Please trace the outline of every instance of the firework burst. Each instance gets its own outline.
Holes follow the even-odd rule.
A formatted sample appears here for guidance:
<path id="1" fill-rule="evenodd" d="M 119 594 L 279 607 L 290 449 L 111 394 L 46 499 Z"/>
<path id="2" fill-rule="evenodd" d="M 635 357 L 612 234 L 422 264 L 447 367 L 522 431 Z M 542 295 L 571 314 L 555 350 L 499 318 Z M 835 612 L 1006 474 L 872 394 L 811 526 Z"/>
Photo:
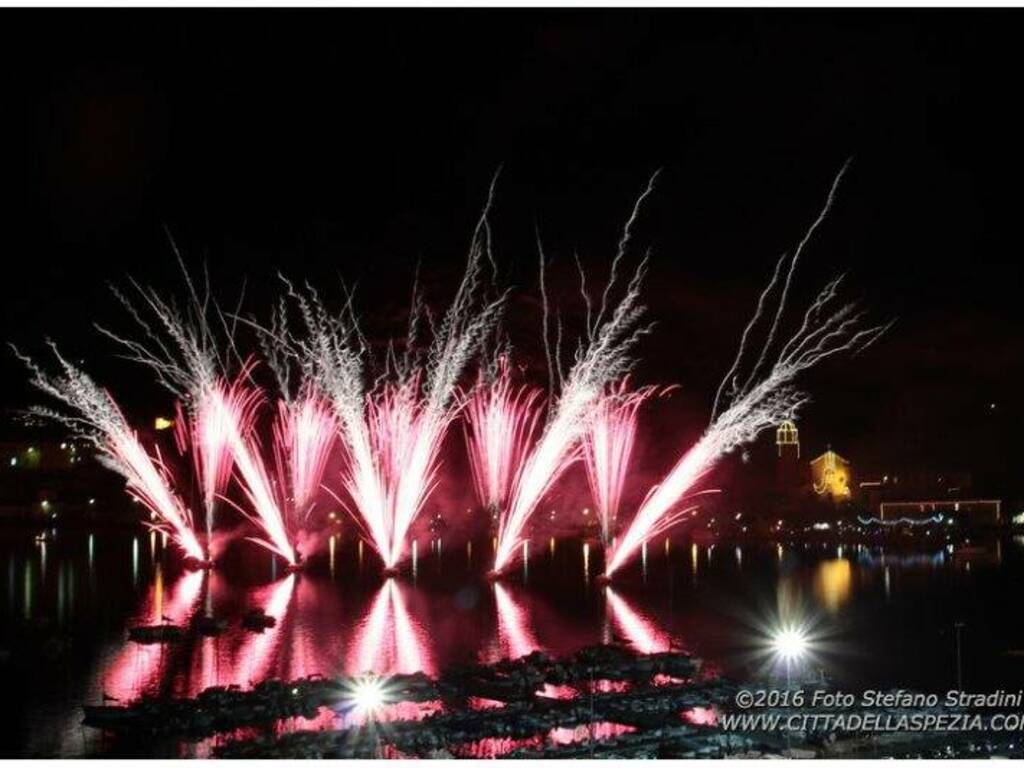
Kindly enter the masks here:
<path id="1" fill-rule="evenodd" d="M 481 381 L 467 398 L 464 413 L 464 434 L 469 456 L 477 498 L 481 506 L 495 513 L 503 509 L 508 501 L 533 438 L 542 409 L 542 390 L 525 384 L 517 387 L 513 384 L 508 358 L 503 355 L 499 360 L 495 376 L 489 381 Z"/>
<path id="2" fill-rule="evenodd" d="M 237 480 L 247 504 L 231 503 L 260 530 L 262 535 L 247 538 L 253 542 L 278 555 L 290 566 L 296 566 L 299 561 L 293 538 L 294 529 L 287 515 L 281 486 L 275 484 L 264 460 L 262 446 L 257 433 L 253 428 L 262 399 L 261 391 L 245 385 L 242 379 L 238 379 L 231 385 L 217 384 L 212 391 L 212 409 L 215 417 L 225 425 L 225 438 L 231 454 Z"/>
<path id="3" fill-rule="evenodd" d="M 220 406 L 221 393 L 215 388 L 208 388 L 197 397 L 192 408 L 187 410 L 178 402 L 175 434 L 180 453 L 191 452 L 203 502 L 207 546 L 210 556 L 213 557 L 213 527 L 218 500 L 223 496 L 231 476 L 233 457 L 229 437 L 233 430 L 247 429 L 247 425 L 234 425 L 227 419 L 228 412 Z"/>
<path id="4" fill-rule="evenodd" d="M 857 353 L 874 343 L 892 324 L 860 328 L 863 315 L 852 303 L 832 308 L 841 277 L 827 283 L 807 309 L 798 330 L 781 345 L 776 344 L 794 274 L 802 251 L 829 212 L 846 166 L 835 179 L 823 208 L 791 256 L 783 255 L 777 263 L 771 279 L 761 294 L 754 313 L 743 332 L 736 357 L 719 386 L 712 410 L 711 422 L 698 442 L 685 452 L 665 478 L 650 490 L 622 538 L 614 546 L 607 557 L 606 576 L 610 576 L 633 556 L 647 538 L 668 528 L 691 510 L 676 511 L 682 501 L 725 454 L 755 439 L 762 431 L 794 416 L 809 398 L 793 385 L 799 373 L 833 356 L 845 352 Z M 754 337 L 766 316 L 771 316 L 755 361 L 744 370 L 748 347 L 754 346 Z"/>
<path id="5" fill-rule="evenodd" d="M 593 408 L 584 441 L 584 455 L 589 485 L 601 526 L 602 538 L 605 547 L 610 547 L 614 535 L 616 521 L 636 436 L 638 410 L 642 403 L 656 393 L 656 387 L 646 387 L 636 390 L 628 390 L 628 381 L 624 380 L 620 384 L 611 386 Z"/>
<path id="6" fill-rule="evenodd" d="M 183 309 L 164 299 L 154 290 L 130 280 L 134 298 L 114 287 L 113 293 L 134 321 L 142 336 L 138 339 L 123 336 L 103 327 L 97 329 L 121 347 L 126 358 L 149 368 L 160 384 L 177 399 L 176 439 L 180 450 L 191 448 L 203 506 L 208 551 L 212 544 L 217 504 L 225 490 L 231 474 L 234 451 L 229 443 L 233 432 L 244 431 L 245 425 L 234 425 L 225 420 L 237 414 L 221 407 L 224 381 L 233 361 L 239 365 L 242 372 L 239 377 L 247 377 L 251 367 L 243 363 L 234 344 L 234 325 L 228 323 L 216 302 L 212 299 L 207 274 L 199 287 L 193 282 L 179 252 L 174 248 L 190 298 Z"/>
<path id="7" fill-rule="evenodd" d="M 573 363 L 566 375 L 562 373 L 559 352 L 561 348 L 561 327 L 560 323 L 553 354 L 548 339 L 549 310 L 544 280 L 544 252 L 538 238 L 544 319 L 544 338 L 550 381 L 553 388 L 556 377 L 561 386 L 558 394 L 551 397 L 547 420 L 540 436 L 526 457 L 511 494 L 507 511 L 500 517 L 494 571 L 499 574 L 518 554 L 526 526 L 540 501 L 581 454 L 581 440 L 585 434 L 594 405 L 608 385 L 626 376 L 634 363 L 629 353 L 650 327 L 639 324 L 645 308 L 639 302 L 641 284 L 646 271 L 646 258 L 642 260 L 625 287 L 622 297 L 614 306 L 610 305 L 621 262 L 625 256 L 642 203 L 653 189 L 654 177 L 635 203 L 632 214 L 625 227 L 596 314 L 587 290 L 584 272 L 578 263 L 581 281 L 581 292 L 586 308 L 586 331 L 577 344 Z"/>
<path id="8" fill-rule="evenodd" d="M 312 510 L 336 437 L 337 430 L 335 420 L 329 404 L 309 391 L 295 401 L 279 400 L 277 416 L 273 428 L 274 454 L 279 486 L 283 491 L 293 519 L 296 523 L 304 522 Z"/>
<path id="9" fill-rule="evenodd" d="M 261 328 L 266 348 L 272 349 L 274 359 L 296 362 L 300 370 L 330 400 L 339 428 L 340 442 L 345 459 L 341 484 L 352 505 L 348 507 L 388 569 L 395 569 L 405 556 L 409 531 L 434 488 L 440 460 L 440 447 L 462 404 L 456 396 L 459 381 L 495 327 L 506 297 L 484 298 L 482 275 L 484 259 L 491 260 L 488 217 L 494 190 L 493 182 L 488 200 L 473 236 L 463 277 L 445 314 L 437 323 L 432 322 L 418 290 L 414 288 L 408 330 L 400 351 L 391 343 L 376 379 L 368 385 L 369 350 L 354 311 L 350 292 L 339 314 L 328 312 L 314 288 L 299 290 L 287 283 L 289 302 L 281 302 L 268 328 Z M 299 336 L 288 331 L 288 305 L 296 307 L 305 331 Z M 429 325 L 431 341 L 422 353 L 420 341 L 424 325 Z"/>
<path id="10" fill-rule="evenodd" d="M 15 351 L 30 370 L 32 384 L 39 390 L 65 405 L 70 412 L 41 407 L 30 409 L 37 415 L 63 424 L 75 434 L 95 445 L 102 463 L 125 477 L 129 493 L 153 514 L 155 521 L 152 526 L 166 533 L 188 558 L 205 562 L 206 554 L 195 533 L 191 512 L 174 491 L 170 474 L 159 456 L 148 453 L 108 392 L 97 385 L 88 375 L 61 356 L 55 345 L 51 344 L 61 372 L 50 376 L 29 358 Z"/>

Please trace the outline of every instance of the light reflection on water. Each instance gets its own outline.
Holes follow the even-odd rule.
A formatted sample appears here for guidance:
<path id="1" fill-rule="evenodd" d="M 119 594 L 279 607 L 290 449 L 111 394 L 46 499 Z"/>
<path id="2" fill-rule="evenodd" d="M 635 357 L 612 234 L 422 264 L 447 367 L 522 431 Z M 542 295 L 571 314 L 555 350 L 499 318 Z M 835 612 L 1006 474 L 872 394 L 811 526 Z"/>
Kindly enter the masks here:
<path id="1" fill-rule="evenodd" d="M 405 588 L 393 578 L 389 578 L 377 592 L 367 615 L 358 626 L 353 644 L 353 653 L 345 669 L 349 674 L 374 673 L 381 675 L 423 673 L 431 675 L 436 673 L 426 635 L 421 625 L 410 617 L 403 592 Z"/>
<path id="2" fill-rule="evenodd" d="M 490 654 L 486 661 L 491 662 L 504 658 L 519 658 L 541 649 L 529 626 L 528 617 L 522 608 L 514 601 L 507 587 L 495 581 L 493 588 L 498 623 L 497 627 L 498 653 Z"/>
<path id="3" fill-rule="evenodd" d="M 673 561 L 667 541 L 664 558 L 648 558 L 644 569 L 639 561 L 613 588 L 596 585 L 592 576 L 602 568 L 602 548 L 588 541 L 548 541 L 548 557 L 534 557 L 527 573 L 493 585 L 460 564 L 472 562 L 473 543 L 464 551 L 430 542 L 439 569 L 420 567 L 417 581 L 409 574 L 382 581 L 370 554 L 357 541 L 328 538 L 319 568 L 313 561 L 309 572 L 248 585 L 244 580 L 276 573 L 265 559 L 243 569 L 185 573 L 154 535 L 140 552 L 137 537 L 91 534 L 6 548 L 8 587 L 0 613 L 7 636 L 24 622 L 45 621 L 50 615 L 97 647 L 97 652 L 74 664 L 36 714 L 29 741 L 43 753 L 81 754 L 86 733 L 79 727 L 81 703 L 101 703 L 104 694 L 126 701 L 148 692 L 193 695 L 211 685 L 249 685 L 267 677 L 292 679 L 313 674 L 423 672 L 431 675 L 450 664 L 522 656 L 538 649 L 560 655 L 596 642 L 623 641 L 644 652 L 667 650 L 670 646 L 695 647 L 700 656 L 714 660 L 723 648 L 722 607 L 742 606 L 753 590 L 784 591 L 796 585 L 820 610 L 843 621 L 859 606 L 896 606 L 937 585 L 921 576 L 950 574 L 961 580 L 979 578 L 988 569 L 1019 561 L 1000 548 L 899 553 L 865 545 L 828 546 L 779 543 L 730 545 L 732 556 L 715 557 L 715 546 L 689 542 L 689 557 Z M 137 623 L 187 623 L 199 611 L 229 620 L 229 629 L 219 637 L 194 637 L 179 644 L 143 646 L 125 641 L 125 627 Z M 275 626 L 255 634 L 239 627 L 240 616 L 256 606 L 278 620 Z M 62 746 L 45 742 L 54 731 L 65 735 Z"/>
<path id="4" fill-rule="evenodd" d="M 852 588 L 852 570 L 850 561 L 842 558 L 837 558 L 832 560 L 824 561 L 817 565 L 814 582 L 814 592 L 820 604 L 828 613 L 835 614 L 850 597 Z"/>
<path id="5" fill-rule="evenodd" d="M 669 638 L 656 623 L 641 615 L 609 585 L 605 589 L 606 604 L 609 615 L 621 634 L 632 647 L 643 653 L 655 653 L 669 650 L 670 644 Z"/>

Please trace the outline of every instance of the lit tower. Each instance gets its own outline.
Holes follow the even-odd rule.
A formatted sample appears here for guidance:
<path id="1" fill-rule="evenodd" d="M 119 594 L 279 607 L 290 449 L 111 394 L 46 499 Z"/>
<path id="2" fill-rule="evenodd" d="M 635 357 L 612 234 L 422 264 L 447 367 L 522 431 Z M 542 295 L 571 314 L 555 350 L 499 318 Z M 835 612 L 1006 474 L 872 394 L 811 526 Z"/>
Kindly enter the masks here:
<path id="1" fill-rule="evenodd" d="M 778 490 L 783 493 L 793 493 L 801 484 L 800 446 L 798 429 L 792 421 L 786 420 L 779 425 L 776 431 L 776 443 L 778 454 L 778 460 L 776 474 Z"/>
<path id="2" fill-rule="evenodd" d="M 791 420 L 786 420 L 779 425 L 776 434 L 776 443 L 778 450 L 778 454 L 780 458 L 792 454 L 792 458 L 798 460 L 800 456 L 799 434 L 796 425 Z"/>

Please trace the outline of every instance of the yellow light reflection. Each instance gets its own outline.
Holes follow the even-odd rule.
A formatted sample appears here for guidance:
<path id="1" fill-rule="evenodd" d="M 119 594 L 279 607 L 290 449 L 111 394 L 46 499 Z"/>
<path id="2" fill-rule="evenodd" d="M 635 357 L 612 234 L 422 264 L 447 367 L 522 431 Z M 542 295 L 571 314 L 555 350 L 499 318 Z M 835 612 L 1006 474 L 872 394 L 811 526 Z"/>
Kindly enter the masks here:
<path id="1" fill-rule="evenodd" d="M 819 563 L 814 579 L 814 592 L 819 601 L 825 609 L 831 613 L 836 613 L 841 606 L 847 601 L 851 593 L 852 581 L 851 566 L 849 561 L 844 559 L 836 559 Z"/>

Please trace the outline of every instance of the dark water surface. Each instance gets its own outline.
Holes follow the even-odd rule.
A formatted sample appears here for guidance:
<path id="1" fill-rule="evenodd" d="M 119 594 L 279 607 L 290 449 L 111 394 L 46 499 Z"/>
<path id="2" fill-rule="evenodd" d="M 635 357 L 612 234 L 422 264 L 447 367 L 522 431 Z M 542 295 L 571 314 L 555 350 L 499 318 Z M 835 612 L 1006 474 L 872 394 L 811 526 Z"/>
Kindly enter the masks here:
<path id="1" fill-rule="evenodd" d="M 81 705 L 100 703 L 105 695 L 125 702 L 145 693 L 191 695 L 211 685 L 247 685 L 271 677 L 290 679 L 315 673 L 436 671 L 452 663 L 523 655 L 538 648 L 559 655 L 596 642 L 624 641 L 646 652 L 684 646 L 706 660 L 713 669 L 740 677 L 764 671 L 770 660 L 762 641 L 781 620 L 808 626 L 815 652 L 803 666 L 825 672 L 846 687 L 903 687 L 943 691 L 956 683 L 955 622 L 962 622 L 964 689 L 981 691 L 1024 688 L 1024 625 L 1016 602 L 1024 584 L 1024 540 L 992 539 L 966 550 L 922 541 L 914 548 L 848 543 L 695 544 L 683 538 L 659 541 L 609 589 L 593 582 L 601 567 L 599 546 L 578 540 L 534 540 L 528 556 L 503 583 L 491 584 L 482 577 L 491 557 L 491 542 L 418 541 L 415 563 L 396 579 L 384 580 L 371 552 L 341 535 L 299 575 L 282 576 L 267 555 L 239 541 L 220 570 L 209 573 L 182 571 L 178 556 L 164 547 L 159 534 L 110 530 L 57 532 L 44 541 L 28 530 L 0 530 L 0 679 L 8 699 L 0 749 L 3 755 L 75 756 L 106 753 L 111 748 L 95 731 L 81 727 Z M 218 638 L 196 638 L 172 645 L 140 645 L 126 641 L 126 627 L 137 623 L 186 622 L 199 611 L 230 619 L 230 628 Z M 277 626 L 258 635 L 240 628 L 240 617 L 255 606 L 278 618 Z M 203 755 L 210 743 L 153 748 L 153 754 Z M 329 712 L 315 723 L 289 723 L 284 728 L 337 726 L 342 718 Z"/>

